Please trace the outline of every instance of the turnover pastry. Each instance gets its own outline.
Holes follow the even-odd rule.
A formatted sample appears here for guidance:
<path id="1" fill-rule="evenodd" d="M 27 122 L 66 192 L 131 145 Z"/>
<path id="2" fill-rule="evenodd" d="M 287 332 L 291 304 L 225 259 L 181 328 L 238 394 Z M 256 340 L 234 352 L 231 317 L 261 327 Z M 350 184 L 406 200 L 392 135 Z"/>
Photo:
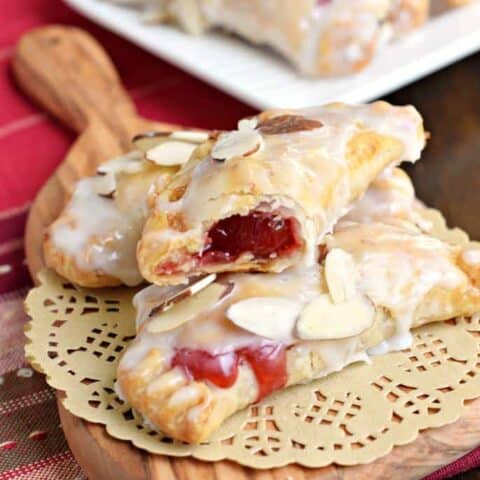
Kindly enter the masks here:
<path id="1" fill-rule="evenodd" d="M 167 185 L 156 189 L 151 198 L 153 206 L 146 223 L 137 253 L 141 273 L 149 281 L 160 285 L 186 283 L 191 276 L 214 272 L 252 271 L 279 272 L 298 263 L 311 264 L 316 261 L 318 245 L 336 222 L 365 191 L 373 180 L 387 167 L 406 161 L 414 162 L 418 159 L 425 144 L 425 134 L 421 117 L 413 107 L 394 107 L 382 101 L 368 105 L 351 106 L 338 103 L 304 110 L 268 111 L 252 118 L 241 120 L 236 131 L 219 133 L 196 149 L 190 159 Z"/>
<path id="2" fill-rule="evenodd" d="M 350 221 L 338 226 L 333 235 L 328 236 L 320 265 L 290 269 L 278 274 L 231 274 L 203 279 L 203 289 L 162 312 L 178 293 L 152 285 L 137 296 L 139 333 L 122 358 L 118 368 L 118 392 L 155 427 L 177 439 L 195 443 L 206 440 L 229 416 L 279 389 L 320 378 L 355 361 L 368 360 L 368 356 L 409 347 L 411 340 L 410 329 L 432 322 L 472 314 L 480 309 L 479 270 L 478 254 L 427 235 L 415 227 L 385 223 L 358 223 Z"/>
<path id="3" fill-rule="evenodd" d="M 135 253 L 148 211 L 147 194 L 153 183 L 161 186 L 177 170 L 179 165 L 187 161 L 193 149 L 209 135 L 197 132 L 184 131 L 180 132 L 159 132 L 139 136 L 133 140 L 139 149 L 121 157 L 112 159 L 99 167 L 95 176 L 82 179 L 78 182 L 70 199 L 59 217 L 46 231 L 44 245 L 44 254 L 47 265 L 61 275 L 78 285 L 92 287 L 114 286 L 122 284 L 135 285 L 143 281 L 138 268 Z"/>
<path id="4" fill-rule="evenodd" d="M 152 21 L 175 22 L 189 33 L 198 34 L 215 27 L 231 31 L 256 44 L 265 44 L 275 49 L 291 61 L 302 73 L 310 75 L 338 75 L 356 72 L 369 63 L 379 48 L 393 37 L 421 25 L 427 17 L 429 0 L 295 0 L 279 0 L 275 1 L 257 0 L 155 0 L 141 2 L 148 6 L 148 18 Z"/>

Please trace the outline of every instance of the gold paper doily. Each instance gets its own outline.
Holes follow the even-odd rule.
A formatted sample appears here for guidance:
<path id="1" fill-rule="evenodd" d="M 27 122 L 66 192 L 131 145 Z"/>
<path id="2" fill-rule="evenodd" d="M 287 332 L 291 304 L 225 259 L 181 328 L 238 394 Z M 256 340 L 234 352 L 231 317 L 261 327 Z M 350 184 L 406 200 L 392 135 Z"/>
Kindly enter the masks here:
<path id="1" fill-rule="evenodd" d="M 134 314 L 131 299 L 134 291 L 130 289 L 82 289 L 74 287 L 48 270 L 40 274 L 41 285 L 30 292 L 26 302 L 27 311 L 32 319 L 26 331 L 29 342 L 26 348 L 27 358 L 36 368 L 46 374 L 48 383 L 56 389 L 65 391 L 64 406 L 75 415 L 86 420 L 105 424 L 110 436 L 126 440 L 149 452 L 177 456 L 191 455 L 202 460 L 230 459 L 251 467 L 262 468 L 280 467 L 293 462 L 312 467 L 320 467 L 334 462 L 344 465 L 366 463 L 386 454 L 394 447 L 414 440 L 421 429 L 440 426 L 455 421 L 462 413 L 464 400 L 480 396 L 480 316 L 427 326 L 416 330 L 412 349 L 402 352 L 376 357 L 371 365 L 361 364 L 352 365 L 341 372 L 307 385 L 294 387 L 270 396 L 261 403 L 234 415 L 209 442 L 196 446 L 173 441 L 143 424 L 141 418 L 116 396 L 113 389 L 117 363 L 128 342 L 135 335 Z"/>

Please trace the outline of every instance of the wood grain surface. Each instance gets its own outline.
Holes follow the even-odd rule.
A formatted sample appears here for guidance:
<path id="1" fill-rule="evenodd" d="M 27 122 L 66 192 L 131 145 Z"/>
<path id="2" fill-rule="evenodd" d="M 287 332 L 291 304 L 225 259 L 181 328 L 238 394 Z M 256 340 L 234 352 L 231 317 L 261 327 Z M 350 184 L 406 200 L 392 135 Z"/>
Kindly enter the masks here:
<path id="1" fill-rule="evenodd" d="M 44 228 L 57 216 L 77 178 L 92 173 L 98 163 L 129 148 L 132 134 L 163 126 L 138 117 L 133 104 L 125 92 L 113 65 L 101 47 L 86 33 L 74 28 L 53 26 L 29 32 L 19 43 L 14 59 L 14 73 L 23 90 L 57 118 L 78 132 L 79 136 L 64 161 L 40 192 L 31 208 L 26 231 L 26 256 L 33 279 L 44 264 L 41 247 Z M 209 463 L 187 458 L 176 458 L 149 454 L 134 447 L 129 443 L 111 438 L 102 426 L 89 423 L 75 417 L 63 408 L 59 391 L 58 406 L 64 431 L 74 455 L 91 480 L 330 480 L 376 479 L 403 480 L 420 478 L 468 452 L 480 443 L 480 401 L 469 402 L 461 419 L 451 425 L 422 432 L 415 442 L 395 449 L 388 455 L 368 465 L 344 468 L 336 466 L 314 469 L 292 466 L 264 471 L 248 469 L 227 461 Z M 433 132 L 433 141 L 425 160 L 414 167 L 412 173 L 420 195 L 434 205 L 443 208 L 452 222 L 458 224 L 480 238 L 478 209 L 480 196 L 479 143 L 475 138 L 480 132 L 480 92 L 474 88 L 480 77 L 480 56 L 477 56 L 393 95 L 390 100 L 397 103 L 415 103 L 425 115 L 428 127 Z M 453 81 L 462 91 L 458 96 L 450 90 Z M 471 96 L 462 90 L 465 76 Z"/>

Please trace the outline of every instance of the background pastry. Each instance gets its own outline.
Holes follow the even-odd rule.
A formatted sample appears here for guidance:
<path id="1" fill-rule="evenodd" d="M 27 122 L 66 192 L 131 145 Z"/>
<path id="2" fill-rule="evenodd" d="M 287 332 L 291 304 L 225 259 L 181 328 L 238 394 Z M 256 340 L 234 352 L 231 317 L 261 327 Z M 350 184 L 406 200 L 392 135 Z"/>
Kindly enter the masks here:
<path id="1" fill-rule="evenodd" d="M 356 72 L 370 62 L 378 49 L 389 40 L 422 24 L 427 17 L 429 0 L 333 0 L 326 1 L 306 0 L 295 1 L 281 0 L 274 2 L 262 0 L 156 0 L 142 2 L 146 7 L 145 19 L 154 22 L 160 21 L 176 23 L 188 33 L 199 34 L 209 29 L 217 27 L 233 32 L 254 43 L 267 45 L 278 51 L 291 61 L 302 73 L 310 75 L 338 75 Z"/>

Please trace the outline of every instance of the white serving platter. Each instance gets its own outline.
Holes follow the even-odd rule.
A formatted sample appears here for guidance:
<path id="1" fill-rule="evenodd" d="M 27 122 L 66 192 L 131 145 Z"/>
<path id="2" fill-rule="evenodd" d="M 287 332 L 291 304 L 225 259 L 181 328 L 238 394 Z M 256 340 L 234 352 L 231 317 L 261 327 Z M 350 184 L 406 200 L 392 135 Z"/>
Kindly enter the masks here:
<path id="1" fill-rule="evenodd" d="M 430 19 L 422 28 L 399 41 L 385 47 L 365 70 L 355 75 L 330 79 L 309 79 L 301 77 L 289 64 L 269 50 L 253 46 L 237 38 L 221 33 L 211 33 L 194 38 L 173 27 L 162 25 L 148 25 L 141 22 L 139 11 L 97 0 L 64 0 L 68 5 L 90 19 L 145 49 L 247 103 L 260 109 L 276 107 L 301 107 L 334 101 L 357 102 L 370 101 L 456 61 L 480 49 L 480 3 L 456 9 Z"/>

